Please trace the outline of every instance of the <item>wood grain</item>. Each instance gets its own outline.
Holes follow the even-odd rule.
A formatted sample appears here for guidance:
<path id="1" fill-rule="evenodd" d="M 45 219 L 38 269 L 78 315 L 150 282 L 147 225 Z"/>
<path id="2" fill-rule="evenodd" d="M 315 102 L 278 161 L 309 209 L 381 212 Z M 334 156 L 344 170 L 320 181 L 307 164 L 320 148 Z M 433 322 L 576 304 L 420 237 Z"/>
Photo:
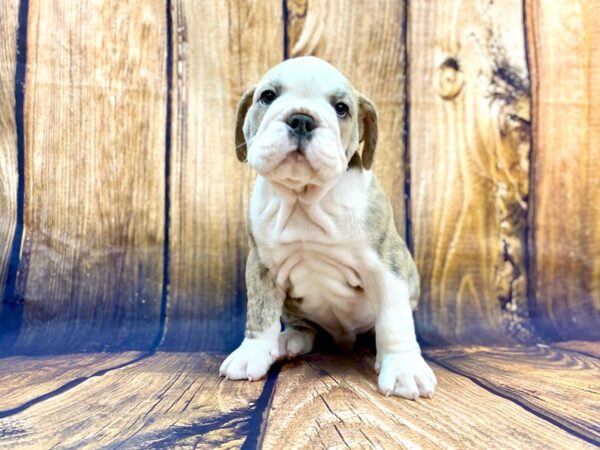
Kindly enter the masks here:
<path id="1" fill-rule="evenodd" d="M 0 299 L 3 298 L 9 260 L 9 256 L 13 241 L 17 217 L 17 185 L 18 181 L 17 158 L 17 140 L 15 114 L 15 94 L 16 48 L 16 40 L 18 21 L 18 2 L 11 0 L 1 0 L 0 5 L 0 213 Z"/>
<path id="2" fill-rule="evenodd" d="M 100 3 L 88 0 L 74 4 L 68 1 L 50 2 L 33 0 L 29 2 L 27 80 L 25 115 L 25 158 L 26 162 L 25 223 L 26 230 L 17 289 L 24 304 L 22 331 L 15 346 L 20 352 L 42 347 L 45 352 L 58 352 L 126 347 L 133 348 L 148 347 L 158 333 L 162 282 L 165 189 L 164 184 L 166 83 L 165 79 L 166 41 L 165 7 L 161 2 L 111 1 Z"/>
<path id="3" fill-rule="evenodd" d="M 598 420 L 600 413 L 600 362 L 597 358 L 545 346 L 521 346 L 508 348 L 490 348 L 482 347 L 443 349 L 436 351 L 428 351 L 427 355 L 435 361 L 469 376 L 495 391 L 554 421 L 563 427 L 581 435 L 600 446 L 600 426 Z"/>
<path id="4" fill-rule="evenodd" d="M 248 434 L 254 408 L 263 388 L 263 382 L 236 382 L 226 381 L 218 376 L 218 368 L 222 358 L 213 355 L 186 353 L 159 353 L 136 363 L 91 379 L 82 384 L 19 413 L 0 420 L 0 448 L 4 449 L 85 448 L 239 448 Z"/>
<path id="5" fill-rule="evenodd" d="M 372 357 L 351 357 L 313 355 L 299 362 L 289 364 L 280 371 L 263 443 L 264 449 L 339 448 L 515 448 L 593 448 L 589 444 L 521 408 L 511 401 L 494 395 L 466 378 L 433 364 L 439 385 L 435 397 L 431 400 L 408 401 L 396 398 L 386 398 L 377 392 Z"/>
<path id="6" fill-rule="evenodd" d="M 90 378 L 25 409 L 0 419 L 0 448 L 38 449 L 83 447 L 98 448 L 238 448 L 263 429 L 259 442 L 262 448 L 478 448 L 555 448 L 559 449 L 590 448 L 597 436 L 588 430 L 580 440 L 573 432 L 595 425 L 598 406 L 599 360 L 581 355 L 547 348 L 520 347 L 507 349 L 486 347 L 455 348 L 430 350 L 429 354 L 442 365 L 431 363 L 440 384 L 434 399 L 415 402 L 382 396 L 377 391 L 373 356 L 362 353 L 344 356 L 315 354 L 287 364 L 280 370 L 266 424 L 259 409 L 270 405 L 264 396 L 265 382 L 233 382 L 218 377 L 218 368 L 223 356 L 203 353 L 158 353 L 132 362 L 135 353 L 70 355 L 48 358 L 13 357 L 0 361 L 0 398 L 5 406 L 49 391 L 78 376 Z M 98 370 L 120 364 L 125 366 L 93 376 Z"/>
<path id="7" fill-rule="evenodd" d="M 134 352 L 124 352 L 122 353 L 99 353 L 60 355 L 37 357 L 26 356 L 8 357 L 0 359 L 0 413 L 16 408 L 70 383 L 77 379 L 89 377 L 100 371 L 124 364 L 133 360 L 141 354 Z"/>
<path id="8" fill-rule="evenodd" d="M 310 0 L 288 0 L 288 57 L 311 55 L 325 59 L 339 69 L 357 89 L 373 101 L 378 113 L 379 140 L 376 152 L 374 170 L 384 190 L 390 197 L 394 206 L 395 223 L 400 235 L 404 238 L 406 217 L 405 211 L 404 116 L 404 39 L 403 34 L 404 2 L 386 0 L 365 3 L 357 0 L 346 1 Z"/>
<path id="9" fill-rule="evenodd" d="M 600 342 L 582 341 L 575 340 L 571 341 L 556 342 L 551 345 L 565 350 L 569 350 L 581 353 L 600 358 Z"/>
<path id="10" fill-rule="evenodd" d="M 280 0 L 261 2 L 203 2 L 181 1 L 174 2 L 175 86 L 173 105 L 171 176 L 171 219 L 169 251 L 170 265 L 170 295 L 164 348 L 228 350 L 239 343 L 243 335 L 246 296 L 244 280 L 244 270 L 247 253 L 246 217 L 251 186 L 254 176 L 246 165 L 239 162 L 235 155 L 234 132 L 237 103 L 244 91 L 254 85 L 266 70 L 281 61 L 283 54 L 282 12 Z"/>
<path id="11" fill-rule="evenodd" d="M 600 208 L 600 65 L 600 0 L 581 2 L 572 0 L 559 2 L 528 0 L 527 9 L 532 76 L 535 81 L 533 92 L 534 133 L 535 145 L 532 157 L 534 164 L 534 208 L 532 231 L 534 265 L 531 276 L 535 279 L 535 313 L 546 333 L 561 339 L 600 340 Z"/>
<path id="12" fill-rule="evenodd" d="M 415 256 L 421 277 L 422 293 L 421 306 L 417 312 L 418 328 L 425 339 L 432 342 L 505 341 L 512 337 L 522 340 L 530 340 L 526 291 L 525 253 L 529 160 L 529 87 L 525 56 L 521 2 L 517 0 L 499 2 L 467 0 L 411 2 L 409 21 L 409 62 L 411 206 L 412 232 Z"/>

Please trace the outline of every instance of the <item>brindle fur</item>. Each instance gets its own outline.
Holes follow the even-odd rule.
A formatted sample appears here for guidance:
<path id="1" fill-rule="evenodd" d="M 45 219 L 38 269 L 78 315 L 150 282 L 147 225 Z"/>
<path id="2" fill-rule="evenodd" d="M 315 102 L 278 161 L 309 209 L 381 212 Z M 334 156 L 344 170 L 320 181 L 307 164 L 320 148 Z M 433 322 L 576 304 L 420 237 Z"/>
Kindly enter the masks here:
<path id="1" fill-rule="evenodd" d="M 303 317 L 301 310 L 302 298 L 287 297 L 284 303 L 282 315 L 282 320 L 286 329 L 293 329 L 301 332 L 310 334 L 314 336 L 318 330 L 317 326 Z"/>
<path id="2" fill-rule="evenodd" d="M 317 333 L 317 327 L 303 318 L 301 311 L 302 298 L 289 297 L 275 284 L 275 278 L 264 264 L 260 261 L 260 257 L 253 234 L 249 233 L 251 247 L 246 266 L 246 279 L 248 299 L 247 318 L 245 336 L 249 338 L 255 338 L 258 334 L 266 329 L 270 324 L 279 319 L 279 311 L 282 311 L 281 317 L 286 329 L 293 329 L 314 335 Z M 282 298 L 286 299 L 282 306 Z"/>
<path id="3" fill-rule="evenodd" d="M 419 287 L 419 276 L 414 262 L 403 239 L 399 236 L 394 224 L 392 204 L 383 191 L 377 179 L 373 176 L 368 192 L 368 210 L 364 222 L 364 226 L 372 247 L 377 253 L 386 266 L 397 276 L 405 280 L 408 284 L 411 305 L 412 309 L 416 308 L 420 292 Z"/>
<path id="4" fill-rule="evenodd" d="M 254 338 L 271 324 L 279 320 L 279 317 L 285 295 L 282 289 L 277 286 L 274 278 L 267 267 L 260 260 L 259 255 L 255 245 L 250 251 L 247 261 L 246 270 L 246 280 L 248 300 L 247 317 L 245 336 L 249 338 Z"/>

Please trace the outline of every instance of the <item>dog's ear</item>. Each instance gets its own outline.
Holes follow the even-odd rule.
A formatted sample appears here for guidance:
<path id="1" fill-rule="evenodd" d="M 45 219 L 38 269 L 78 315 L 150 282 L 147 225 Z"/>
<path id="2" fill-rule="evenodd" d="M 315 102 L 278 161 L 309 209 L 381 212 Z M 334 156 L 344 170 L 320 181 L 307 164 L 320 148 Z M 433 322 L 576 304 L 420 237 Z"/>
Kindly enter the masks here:
<path id="1" fill-rule="evenodd" d="M 243 94 L 238 104 L 236 116 L 235 141 L 236 149 L 236 154 L 239 161 L 245 162 L 247 158 L 247 147 L 243 131 L 243 127 L 246 115 L 252 103 L 255 88 L 251 88 Z"/>
<path id="2" fill-rule="evenodd" d="M 372 102 L 362 95 L 359 95 L 358 108 L 359 142 L 363 142 L 362 157 L 361 156 L 363 166 L 367 171 L 371 168 L 373 161 L 378 138 L 378 133 L 377 114 L 374 106 Z"/>

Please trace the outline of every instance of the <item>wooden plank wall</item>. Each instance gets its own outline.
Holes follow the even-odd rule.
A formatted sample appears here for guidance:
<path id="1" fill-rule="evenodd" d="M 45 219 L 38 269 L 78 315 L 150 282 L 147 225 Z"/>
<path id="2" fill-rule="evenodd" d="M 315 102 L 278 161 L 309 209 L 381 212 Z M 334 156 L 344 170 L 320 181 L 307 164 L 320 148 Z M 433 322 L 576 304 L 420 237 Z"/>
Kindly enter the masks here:
<path id="1" fill-rule="evenodd" d="M 528 5 L 528 27 L 532 64 L 534 120 L 533 187 L 532 252 L 534 256 L 531 275 L 535 281 L 536 313 L 542 320 L 541 325 L 549 334 L 562 339 L 600 338 L 600 211 L 600 28 L 600 1 L 581 2 L 573 0 L 557 2 L 537 0 L 529 0 Z"/>
<path id="2" fill-rule="evenodd" d="M 503 340 L 516 336 L 527 340 L 527 306 L 525 261 L 529 152 L 529 88 L 525 54 L 522 4 L 520 0 L 497 2 L 439 0 L 431 2 L 413 2 L 410 8 L 409 58 L 411 195 L 412 229 L 415 257 L 421 276 L 423 291 L 418 315 L 421 334 L 432 342 L 469 340 L 476 336 L 483 340 Z"/>
<path id="3" fill-rule="evenodd" d="M 169 237 L 170 287 L 164 348 L 194 349 L 207 348 L 225 350 L 238 343 L 243 334 L 245 291 L 244 270 L 247 247 L 247 238 L 245 214 L 254 176 L 246 165 L 240 163 L 235 156 L 234 133 L 236 106 L 244 91 L 256 83 L 263 72 L 283 59 L 283 36 L 281 2 L 277 0 L 256 2 L 244 1 L 239 3 L 178 1 L 173 4 L 175 71 L 173 103 L 174 112 L 171 163 L 171 223 Z"/>
<path id="4" fill-rule="evenodd" d="M 237 100 L 268 68 L 284 58 L 312 54 L 332 61 L 377 105 L 381 119 L 375 170 L 394 203 L 397 227 L 410 243 L 421 273 L 423 294 L 417 316 L 420 335 L 428 343 L 509 342 L 561 337 L 596 338 L 600 301 L 600 247 L 597 200 L 600 193 L 598 33 L 593 26 L 600 13 L 600 0 L 554 4 L 547 0 L 510 1 L 350 1 L 299 0 L 210 4 L 185 0 L 137 2 L 24 2 L 27 51 L 25 102 L 14 101 L 18 1 L 1 1 L 0 86 L 0 276 L 6 274 L 8 245 L 15 228 L 18 172 L 24 173 L 24 235 L 15 294 L 3 301 L 21 306 L 2 309 L 2 316 L 22 325 L 18 336 L 4 340 L 1 348 L 30 353 L 40 344 L 48 351 L 156 348 L 160 340 L 166 350 L 229 350 L 242 335 L 245 296 L 243 274 L 247 246 L 245 213 L 254 174 L 234 158 L 233 121 Z M 24 164 L 18 167 L 17 138 L 24 135 Z M 15 127 L 15 112 L 24 107 L 24 127 Z"/>
<path id="5" fill-rule="evenodd" d="M 93 1 L 52 3 L 32 0 L 28 2 L 27 63 L 24 128 L 25 142 L 25 234 L 22 248 L 16 296 L 21 305 L 20 312 L 21 331 L 14 345 L 28 351 L 41 344 L 46 351 L 64 351 L 70 349 L 98 349 L 147 346 L 160 331 L 160 320 L 164 242 L 164 181 L 166 118 L 166 33 L 165 6 L 159 2 L 144 3 L 112 1 L 101 4 Z"/>
<path id="6" fill-rule="evenodd" d="M 17 194 L 18 174 L 17 151 L 17 136 L 15 112 L 15 89 L 16 59 L 18 19 L 18 4 L 11 0 L 1 0 L 0 5 L 0 299 L 4 297 L 4 293 L 17 221 Z M 0 304 L 0 315 L 4 306 Z"/>

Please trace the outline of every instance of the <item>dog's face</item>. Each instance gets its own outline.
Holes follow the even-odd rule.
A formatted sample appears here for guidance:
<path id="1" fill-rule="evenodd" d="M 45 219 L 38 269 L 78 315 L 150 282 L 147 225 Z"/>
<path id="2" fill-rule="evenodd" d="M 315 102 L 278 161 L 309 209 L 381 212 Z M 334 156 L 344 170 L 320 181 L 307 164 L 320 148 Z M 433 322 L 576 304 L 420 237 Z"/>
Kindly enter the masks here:
<path id="1" fill-rule="evenodd" d="M 327 62 L 313 57 L 303 57 L 285 61 L 267 72 L 255 88 L 248 91 L 242 98 L 238 107 L 236 131 L 236 149 L 238 158 L 249 163 L 256 171 L 270 181 L 298 192 L 310 186 L 331 186 L 350 165 L 370 169 L 377 139 L 377 123 L 375 110 L 372 104 L 354 89 L 346 78 Z M 361 159 L 358 155 L 359 141 L 365 140 Z"/>

